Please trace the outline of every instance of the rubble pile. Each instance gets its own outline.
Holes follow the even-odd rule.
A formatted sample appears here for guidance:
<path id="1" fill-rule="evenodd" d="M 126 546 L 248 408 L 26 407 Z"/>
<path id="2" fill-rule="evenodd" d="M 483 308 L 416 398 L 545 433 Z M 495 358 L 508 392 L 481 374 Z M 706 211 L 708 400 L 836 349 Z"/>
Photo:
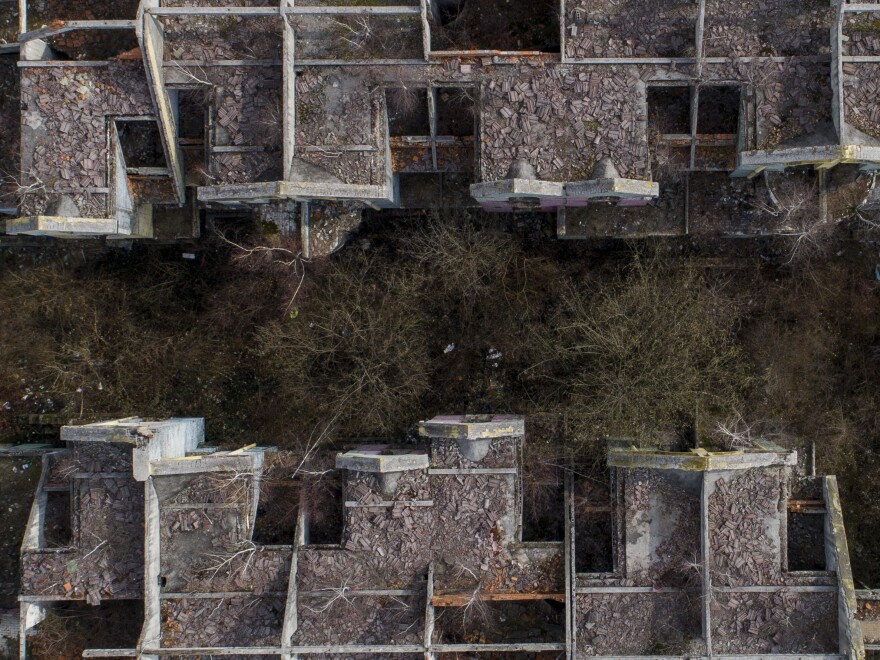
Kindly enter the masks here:
<path id="1" fill-rule="evenodd" d="M 420 142 L 412 144 L 401 138 L 391 138 L 391 146 L 392 170 L 395 172 L 414 173 L 434 171 L 432 151 L 429 143 Z"/>
<path id="2" fill-rule="evenodd" d="M 711 607 L 713 650 L 718 653 L 747 654 L 772 653 L 836 653 L 838 649 L 837 608 L 837 593 L 797 593 L 783 590 L 774 593 L 758 594 L 752 593 L 716 594 Z"/>
<path id="3" fill-rule="evenodd" d="M 474 167 L 475 154 L 474 149 L 474 138 L 469 136 L 452 143 L 439 143 L 437 146 L 437 167 L 436 171 L 443 172 L 471 172 Z"/>
<path id="4" fill-rule="evenodd" d="M 435 552 L 447 562 L 467 567 L 475 572 L 485 572 L 498 568 L 505 561 L 504 544 L 501 538 L 504 531 L 511 535 L 513 530 L 503 530 L 503 519 L 513 513 L 514 501 L 506 499 L 505 480 L 504 475 L 457 475 L 438 479 L 432 484 L 435 507 Z M 471 530 L 473 541 L 467 544 L 462 544 L 459 537 L 461 528 Z"/>
<path id="5" fill-rule="evenodd" d="M 325 590 L 301 597 L 299 604 L 299 625 L 293 641 L 297 644 L 421 644 L 424 629 L 423 624 L 424 596 L 371 596 L 357 593 L 344 585 L 335 586 L 328 584 Z"/>
<path id="6" fill-rule="evenodd" d="M 732 586 L 765 585 L 778 584 L 781 573 L 781 550 L 779 546 L 779 529 L 773 530 L 775 524 L 778 528 L 780 518 L 778 510 L 781 494 L 781 479 L 778 469 L 767 468 L 750 470 L 727 479 L 719 478 L 709 499 L 709 535 L 712 578 L 713 584 Z"/>
<path id="7" fill-rule="evenodd" d="M 132 445 L 125 443 L 117 443 L 105 442 L 101 443 L 83 442 L 74 444 L 72 457 L 63 463 L 78 466 L 79 471 L 90 473 L 120 473 L 128 475 L 132 473 Z"/>
<path id="8" fill-rule="evenodd" d="M 844 113 L 846 122 L 852 126 L 874 138 L 880 139 L 880 105 L 877 101 L 880 90 L 880 63 L 872 62 L 847 63 L 843 63 L 844 83 Z"/>
<path id="9" fill-rule="evenodd" d="M 707 0 L 706 5 L 703 44 L 705 57 L 731 57 L 825 55 L 829 54 L 828 35 L 833 23 L 834 14 L 830 4 L 821 0 L 805 0 L 796 4 L 783 0 L 745 0 L 741 2 L 729 2 L 725 0 Z"/>
<path id="10" fill-rule="evenodd" d="M 866 12 L 862 13 L 848 13 L 844 15 L 843 30 L 845 37 L 843 44 L 845 55 L 854 56 L 875 56 L 880 54 L 880 23 L 873 12 Z"/>
<path id="11" fill-rule="evenodd" d="M 282 73 L 278 68 L 228 67 L 212 67 L 208 76 L 214 86 L 215 106 L 213 140 L 214 146 L 242 148 L 242 152 L 228 151 L 212 154 L 211 161 L 215 183 L 227 184 L 280 179 L 282 167 Z"/>
<path id="12" fill-rule="evenodd" d="M 587 655 L 680 655 L 694 657 L 705 655 L 705 644 L 702 639 L 699 593 L 689 595 L 684 593 L 650 594 L 618 594 L 614 595 L 580 594 L 576 595 L 578 652 Z"/>
<path id="13" fill-rule="evenodd" d="M 796 138 L 810 134 L 821 128 L 821 124 L 831 121 L 832 88 L 830 84 L 830 67 L 828 63 L 815 62 L 811 63 L 788 60 L 784 62 L 765 62 L 755 66 L 754 73 L 759 81 L 756 112 L 758 129 L 757 137 L 759 149 L 771 149 Z"/>
<path id="14" fill-rule="evenodd" d="M 30 150 L 22 153 L 22 166 L 31 181 L 36 181 L 43 192 L 70 192 L 84 217 L 107 217 L 107 123 L 109 117 L 124 115 L 152 115 L 152 104 L 142 66 L 137 62 L 119 62 L 98 67 L 54 67 L 22 69 L 21 91 L 23 131 L 30 137 L 24 142 Z M 33 194 L 24 200 L 22 215 L 42 213 L 45 195 Z"/>
<path id="15" fill-rule="evenodd" d="M 472 462 L 463 456 L 459 450 L 455 440 L 437 438 L 432 441 L 431 453 L 433 466 L 440 468 L 465 468 L 480 467 L 487 468 L 516 467 L 515 443 L 511 438 L 495 438 L 490 442 L 488 454 L 477 463 Z"/>
<path id="16" fill-rule="evenodd" d="M 73 474 L 82 470 L 80 464 L 75 460 L 72 452 L 68 451 L 64 451 L 50 454 L 48 458 L 48 470 L 45 485 L 47 489 L 65 488 L 69 486 L 70 479 Z"/>
<path id="17" fill-rule="evenodd" d="M 342 182 L 354 184 L 382 184 L 385 178 L 384 148 L 375 126 L 381 123 L 384 136 L 385 103 L 382 89 L 370 89 L 362 77 L 338 69 L 324 76 L 309 71 L 296 79 L 297 100 L 296 149 L 297 157 L 321 168 Z"/>
<path id="18" fill-rule="evenodd" d="M 252 17 L 230 16 L 211 17 L 202 16 L 161 17 L 165 41 L 164 60 L 169 61 L 198 61 L 209 65 L 213 62 L 224 60 L 279 60 L 282 49 L 282 23 L 278 17 Z M 264 68 L 278 68 L 274 67 L 258 67 L 254 72 L 260 72 Z"/>
<path id="19" fill-rule="evenodd" d="M 22 587 L 25 593 L 51 595 L 60 599 L 84 599 L 95 606 L 105 598 L 136 598 L 142 594 L 144 564 L 142 539 L 144 503 L 142 486 L 124 478 L 96 476 L 76 479 L 73 489 L 74 494 L 71 518 L 71 535 L 73 547 L 59 551 L 25 551 L 22 556 Z"/>
<path id="20" fill-rule="evenodd" d="M 646 119 L 638 102 L 641 81 L 633 68 L 606 68 L 603 72 L 561 68 L 534 68 L 520 65 L 510 75 L 491 78 L 484 88 L 482 120 L 484 134 L 481 163 L 484 180 L 503 180 L 513 160 L 524 159 L 533 165 L 540 179 L 555 181 L 587 180 L 598 160 L 611 157 L 621 176 L 645 179 L 648 175 Z"/>
<path id="21" fill-rule="evenodd" d="M 189 646 L 220 647 L 279 646 L 285 608 L 285 597 L 245 596 L 232 598 L 182 599 L 162 600 L 162 647 L 184 647 Z"/>
<path id="22" fill-rule="evenodd" d="M 160 505 L 161 571 L 166 578 L 166 589 L 175 592 L 228 592 L 247 591 L 257 594 L 286 591 L 292 552 L 291 548 L 283 546 L 263 547 L 251 542 L 254 483 L 253 474 L 216 473 L 159 478 Z"/>
<path id="23" fill-rule="evenodd" d="M 169 477 L 164 476 L 155 480 L 157 492 L 159 492 L 163 507 L 173 508 L 178 505 L 202 504 L 233 504 L 246 509 L 253 500 L 254 489 L 253 474 L 245 472 L 240 473 L 228 472 L 200 473 Z"/>
<path id="24" fill-rule="evenodd" d="M 614 2 L 594 0 L 567 0 L 566 5 L 566 56 L 571 59 L 636 57 L 684 57 L 693 56 L 698 6 L 689 0 L 666 0 L 656 3 L 646 3 L 639 0 L 625 0 Z"/>
<path id="25" fill-rule="evenodd" d="M 681 487 L 672 476 L 666 473 L 659 472 L 654 474 L 651 483 L 652 495 L 660 501 L 657 511 L 664 520 L 674 521 L 675 531 L 664 539 L 653 553 L 649 578 L 652 584 L 661 584 L 667 586 L 700 588 L 702 581 L 702 570 L 699 559 L 701 555 L 701 517 L 699 493 L 690 492 Z"/>
<path id="26" fill-rule="evenodd" d="M 189 574 L 183 591 L 190 593 L 231 592 L 249 592 L 255 595 L 287 593 L 292 554 L 292 549 L 281 547 L 265 547 L 244 543 L 234 545 L 212 546 L 204 549 L 202 557 L 194 561 L 194 567 Z"/>

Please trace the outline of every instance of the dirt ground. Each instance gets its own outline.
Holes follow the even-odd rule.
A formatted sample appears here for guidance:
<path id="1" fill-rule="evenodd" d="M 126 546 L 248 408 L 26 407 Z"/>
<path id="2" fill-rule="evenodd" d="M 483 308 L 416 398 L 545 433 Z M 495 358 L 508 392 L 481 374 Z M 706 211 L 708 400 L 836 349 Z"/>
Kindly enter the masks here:
<path id="1" fill-rule="evenodd" d="M 8 2 L 4 3 L 0 3 L 0 44 L 15 42 L 18 32 L 18 11 L 17 2 Z"/>

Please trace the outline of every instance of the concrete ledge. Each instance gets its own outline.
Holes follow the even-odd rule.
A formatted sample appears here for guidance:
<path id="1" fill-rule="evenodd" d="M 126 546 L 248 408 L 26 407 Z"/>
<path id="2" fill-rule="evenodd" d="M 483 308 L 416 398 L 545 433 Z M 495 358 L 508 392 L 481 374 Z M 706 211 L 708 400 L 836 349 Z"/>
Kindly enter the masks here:
<path id="1" fill-rule="evenodd" d="M 505 201 L 512 198 L 521 197 L 548 197 L 552 198 L 563 197 L 565 193 L 565 183 L 557 182 L 515 178 L 471 184 L 470 188 L 471 196 L 479 202 Z"/>
<path id="2" fill-rule="evenodd" d="M 236 455 L 221 455 L 197 456 L 177 458 L 163 458 L 150 462 L 150 476 L 162 476 L 205 473 L 212 472 L 235 472 L 243 474 L 257 474 L 262 464 L 262 451 L 254 451 Z"/>
<path id="3" fill-rule="evenodd" d="M 448 438 L 458 440 L 473 440 L 498 438 L 512 436 L 523 436 L 525 432 L 524 417 L 501 415 L 479 416 L 458 415 L 454 416 L 439 416 L 427 421 L 419 422 L 419 434 L 423 437 Z"/>
<path id="4" fill-rule="evenodd" d="M 63 238 L 73 238 L 83 236 L 100 236 L 118 234 L 118 222 L 112 218 L 95 218 L 52 216 L 36 216 L 26 216 L 6 221 L 6 234 L 13 235 L 49 236 Z"/>
<path id="5" fill-rule="evenodd" d="M 362 472 L 381 474 L 387 473 L 426 469 L 429 464 L 428 454 L 418 453 L 384 454 L 378 453 L 379 450 L 355 450 L 336 455 L 336 468 Z"/>
<path id="6" fill-rule="evenodd" d="M 262 183 L 231 185 L 203 186 L 198 188 L 198 201 L 209 203 L 251 202 L 255 203 L 266 202 L 272 199 L 289 199 L 306 200 L 319 199 L 361 201 L 389 204 L 394 202 L 394 192 L 391 186 L 336 183 L 318 183 L 276 181 Z"/>
<path id="7" fill-rule="evenodd" d="M 649 451 L 636 449 L 627 450 L 613 449 L 608 452 L 607 464 L 612 467 L 625 468 L 666 469 L 674 469 L 694 471 L 743 470 L 761 467 L 778 466 L 794 466 L 798 460 L 796 451 L 778 452 L 762 452 L 688 453 Z"/>
<path id="8" fill-rule="evenodd" d="M 766 169 L 783 169 L 787 167 L 802 165 L 812 165 L 825 169 L 844 163 L 860 163 L 867 164 L 880 162 L 880 147 L 853 144 L 825 145 L 820 146 L 746 151 L 740 153 L 736 169 L 731 176 L 739 177 L 752 175 Z"/>
<path id="9" fill-rule="evenodd" d="M 653 198 L 659 196 L 659 183 L 650 181 L 621 178 L 603 178 L 569 183 L 565 184 L 565 196 L 571 198 L 584 198 L 612 196 L 617 197 L 636 197 Z"/>
<path id="10" fill-rule="evenodd" d="M 842 655 L 849 660 L 862 660 L 865 656 L 865 646 L 860 624 L 855 618 L 858 606 L 851 567 L 840 498 L 836 478 L 832 476 L 825 476 L 823 491 L 827 514 L 825 521 L 826 564 L 829 569 L 836 571 L 838 579 L 838 612 L 839 650 Z"/>

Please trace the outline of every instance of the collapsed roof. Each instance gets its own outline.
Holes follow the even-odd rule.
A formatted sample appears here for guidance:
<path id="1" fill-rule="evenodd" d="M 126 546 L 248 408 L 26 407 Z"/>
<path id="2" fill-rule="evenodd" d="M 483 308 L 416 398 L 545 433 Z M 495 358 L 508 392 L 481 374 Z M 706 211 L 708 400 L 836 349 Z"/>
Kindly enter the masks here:
<path id="1" fill-rule="evenodd" d="M 143 599 L 144 622 L 136 648 L 90 651 L 90 657 L 172 658 L 216 654 L 246 657 L 449 657 L 455 653 L 568 657 L 762 657 L 861 658 L 864 651 L 835 477 L 798 477 L 796 453 L 762 441 L 731 451 L 664 452 L 613 442 L 608 451 L 609 483 L 602 485 L 567 468 L 559 507 L 565 512 L 563 541 L 526 542 L 522 533 L 524 419 L 518 416 L 438 416 L 420 425 L 421 445 L 362 445 L 337 454 L 335 474 L 342 476 L 337 508 L 342 523 L 334 539 L 319 533 L 320 520 L 332 514 L 326 501 L 309 495 L 329 471 L 306 477 L 280 453 L 254 446 L 226 452 L 204 447 L 202 419 L 176 419 L 159 422 L 130 419 L 61 429 L 68 449 L 48 454 L 22 549 L 22 652 L 46 608 L 60 601 Z M 69 494 L 70 537 L 49 547 L 46 522 L 59 515 L 50 493 Z M 261 517 L 294 514 L 289 537 L 261 540 L 256 532 Z M 791 554 L 799 542 L 818 552 L 817 564 L 803 565 Z M 788 532 L 804 522 L 818 533 L 794 543 Z"/>
<path id="2" fill-rule="evenodd" d="M 598 200 L 641 206 L 662 193 L 663 169 L 729 173 L 738 178 L 804 164 L 824 170 L 846 162 L 872 171 L 880 161 L 880 111 L 876 102 L 880 53 L 874 25 L 878 6 L 837 0 L 782 1 L 664 0 L 658 3 L 567 0 L 529 3 L 529 17 L 514 16 L 520 9 L 482 11 L 481 1 L 411 0 L 367 6 L 355 2 L 153 1 L 96 4 L 89 17 L 73 16 L 63 3 L 19 2 L 19 44 L 21 88 L 20 202 L 6 232 L 70 236 L 101 235 L 121 238 L 193 236 L 196 208 L 249 208 L 292 201 L 305 237 L 311 214 L 335 216 L 348 229 L 352 213 L 364 208 L 423 207 L 427 202 L 418 176 L 452 177 L 470 184 L 471 197 L 489 211 L 538 209 L 559 214 L 560 235 L 573 236 L 578 210 Z M 168 215 L 179 206 L 189 211 L 168 230 Z M 612 225 L 594 231 L 611 236 L 620 230 Z M 657 226 L 650 233 L 674 233 L 681 229 Z"/>

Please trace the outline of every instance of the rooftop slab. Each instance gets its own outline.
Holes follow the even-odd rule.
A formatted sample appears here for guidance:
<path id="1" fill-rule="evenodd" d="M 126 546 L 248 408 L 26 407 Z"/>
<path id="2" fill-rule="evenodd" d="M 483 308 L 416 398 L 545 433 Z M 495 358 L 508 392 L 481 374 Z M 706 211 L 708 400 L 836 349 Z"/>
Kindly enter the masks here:
<path id="1" fill-rule="evenodd" d="M 432 437 L 469 440 L 488 439 L 524 435 L 525 431 L 524 417 L 515 416 L 493 415 L 479 416 L 466 416 L 439 416 L 419 424 L 419 434 L 424 437 Z"/>
<path id="2" fill-rule="evenodd" d="M 361 472 L 379 473 L 378 474 L 426 469 L 429 464 L 429 458 L 427 454 L 421 453 L 382 453 L 387 451 L 387 447 L 381 447 L 374 449 L 358 449 L 336 455 L 336 469 L 344 469 Z"/>

